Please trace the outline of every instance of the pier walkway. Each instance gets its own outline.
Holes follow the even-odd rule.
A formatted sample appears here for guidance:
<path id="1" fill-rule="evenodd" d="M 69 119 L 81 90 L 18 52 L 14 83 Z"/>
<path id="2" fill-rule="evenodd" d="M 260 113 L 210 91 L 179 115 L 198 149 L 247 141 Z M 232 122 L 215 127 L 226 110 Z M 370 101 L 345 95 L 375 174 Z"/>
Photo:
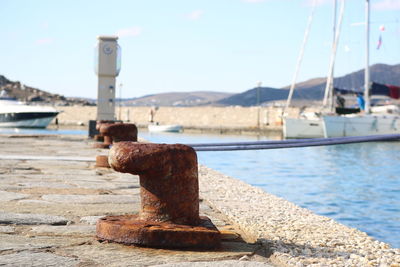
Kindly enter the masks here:
<path id="1" fill-rule="evenodd" d="M 108 169 L 94 167 L 96 155 L 105 154 L 106 150 L 92 148 L 92 143 L 83 136 L 46 136 L 0 135 L 0 265 L 13 266 L 217 266 L 400 266 L 400 250 L 391 248 L 386 244 L 373 239 L 363 232 L 342 225 L 328 218 L 316 215 L 285 200 L 266 193 L 256 188 L 203 166 L 199 166 L 200 198 L 200 213 L 209 217 L 223 234 L 222 247 L 217 250 L 174 250 L 145 248 L 97 241 L 95 237 L 95 222 L 103 216 L 137 213 L 139 209 L 139 180 L 137 176 L 118 173 Z"/>

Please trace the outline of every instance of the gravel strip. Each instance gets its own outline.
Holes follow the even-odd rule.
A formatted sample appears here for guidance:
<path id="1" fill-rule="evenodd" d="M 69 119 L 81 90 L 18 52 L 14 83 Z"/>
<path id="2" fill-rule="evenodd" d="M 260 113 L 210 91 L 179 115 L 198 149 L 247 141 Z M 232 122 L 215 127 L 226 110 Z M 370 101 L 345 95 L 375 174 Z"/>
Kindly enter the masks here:
<path id="1" fill-rule="evenodd" d="M 392 249 L 388 244 L 375 240 L 363 232 L 343 225 L 329 218 L 317 215 L 306 209 L 298 207 L 294 204 L 283 199 L 267 193 L 260 189 L 247 184 L 239 180 L 228 177 L 204 166 L 199 166 L 200 195 L 214 208 L 226 215 L 230 220 L 244 231 L 249 240 L 263 243 L 271 253 L 271 260 L 276 264 L 288 266 L 400 266 L 400 249 Z"/>

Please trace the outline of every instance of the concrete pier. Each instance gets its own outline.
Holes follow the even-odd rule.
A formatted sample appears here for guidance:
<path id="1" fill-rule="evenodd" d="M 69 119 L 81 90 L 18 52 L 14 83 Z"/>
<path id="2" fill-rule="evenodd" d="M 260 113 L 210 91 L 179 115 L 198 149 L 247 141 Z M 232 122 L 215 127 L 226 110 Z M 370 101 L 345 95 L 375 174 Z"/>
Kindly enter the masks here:
<path id="1" fill-rule="evenodd" d="M 95 238 L 95 224 L 98 219 L 107 215 L 133 214 L 139 212 L 139 180 L 137 176 L 115 172 L 110 169 L 94 167 L 96 155 L 108 153 L 107 151 L 92 148 L 92 141 L 87 140 L 85 136 L 48 136 L 0 135 L 0 265 L 13 266 L 236 266 L 400 266 L 400 250 L 391 248 L 387 244 L 377 241 L 360 231 L 347 227 L 328 218 L 316 215 L 285 200 L 266 193 L 241 181 L 226 176 L 204 166 L 199 166 L 200 198 L 200 215 L 208 216 L 222 233 L 222 247 L 217 250 L 178 250 L 156 249 L 101 242 Z"/>
<path id="2" fill-rule="evenodd" d="M 155 249 L 123 245 L 114 243 L 100 243 L 95 239 L 96 221 L 103 216 L 138 213 L 140 204 L 138 176 L 114 172 L 110 169 L 94 167 L 96 155 L 109 152 L 98 149 L 94 149 L 86 137 L 68 136 L 34 136 L 2 135 L 0 141 L 0 265 L 14 266 L 146 266 L 179 263 L 183 266 L 188 266 L 193 262 L 210 262 L 210 266 L 225 266 L 230 264 L 242 266 L 269 266 L 269 261 L 259 244 L 245 242 L 234 226 L 228 222 L 223 214 L 214 210 L 201 199 L 200 214 L 209 217 L 223 233 L 222 247 L 217 250 L 177 250 Z"/>

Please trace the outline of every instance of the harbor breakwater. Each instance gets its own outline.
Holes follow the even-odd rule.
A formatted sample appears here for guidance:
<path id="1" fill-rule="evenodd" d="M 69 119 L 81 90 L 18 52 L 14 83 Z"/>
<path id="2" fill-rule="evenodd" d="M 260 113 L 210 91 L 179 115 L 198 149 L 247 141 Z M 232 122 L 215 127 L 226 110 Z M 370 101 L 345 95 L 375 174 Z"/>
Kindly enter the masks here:
<path id="1" fill-rule="evenodd" d="M 204 107 L 161 107 L 155 112 L 154 121 L 163 124 L 181 124 L 185 129 L 222 130 L 253 130 L 257 129 L 273 131 L 281 131 L 281 118 L 282 108 L 272 107 L 241 107 L 237 106 L 219 107 L 214 107 L 206 106 Z M 88 121 L 96 119 L 97 108 L 94 106 L 67 106 L 57 108 L 63 112 L 58 115 L 58 122 L 62 125 L 66 125 L 87 124 Z M 139 127 L 147 126 L 149 122 L 151 107 L 116 107 L 116 119 L 133 122 Z M 290 108 L 286 111 L 291 115 L 295 115 L 299 113 L 299 108 Z"/>

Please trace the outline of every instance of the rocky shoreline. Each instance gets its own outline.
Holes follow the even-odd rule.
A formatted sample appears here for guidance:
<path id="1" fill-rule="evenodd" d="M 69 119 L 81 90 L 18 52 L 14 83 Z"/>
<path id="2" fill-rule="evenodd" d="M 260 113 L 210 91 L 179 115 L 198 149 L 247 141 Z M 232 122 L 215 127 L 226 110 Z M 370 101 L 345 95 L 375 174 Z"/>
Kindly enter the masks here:
<path id="1" fill-rule="evenodd" d="M 400 249 L 391 248 L 388 244 L 375 240 L 364 232 L 343 225 L 329 218 L 317 215 L 306 209 L 298 207 L 294 204 L 283 199 L 267 193 L 260 189 L 233 178 L 224 175 L 202 165 L 200 171 L 201 193 L 211 206 L 226 215 L 232 223 L 236 225 L 245 233 L 248 240 L 261 243 L 269 252 L 271 261 L 276 264 L 286 266 L 400 266 Z"/>

